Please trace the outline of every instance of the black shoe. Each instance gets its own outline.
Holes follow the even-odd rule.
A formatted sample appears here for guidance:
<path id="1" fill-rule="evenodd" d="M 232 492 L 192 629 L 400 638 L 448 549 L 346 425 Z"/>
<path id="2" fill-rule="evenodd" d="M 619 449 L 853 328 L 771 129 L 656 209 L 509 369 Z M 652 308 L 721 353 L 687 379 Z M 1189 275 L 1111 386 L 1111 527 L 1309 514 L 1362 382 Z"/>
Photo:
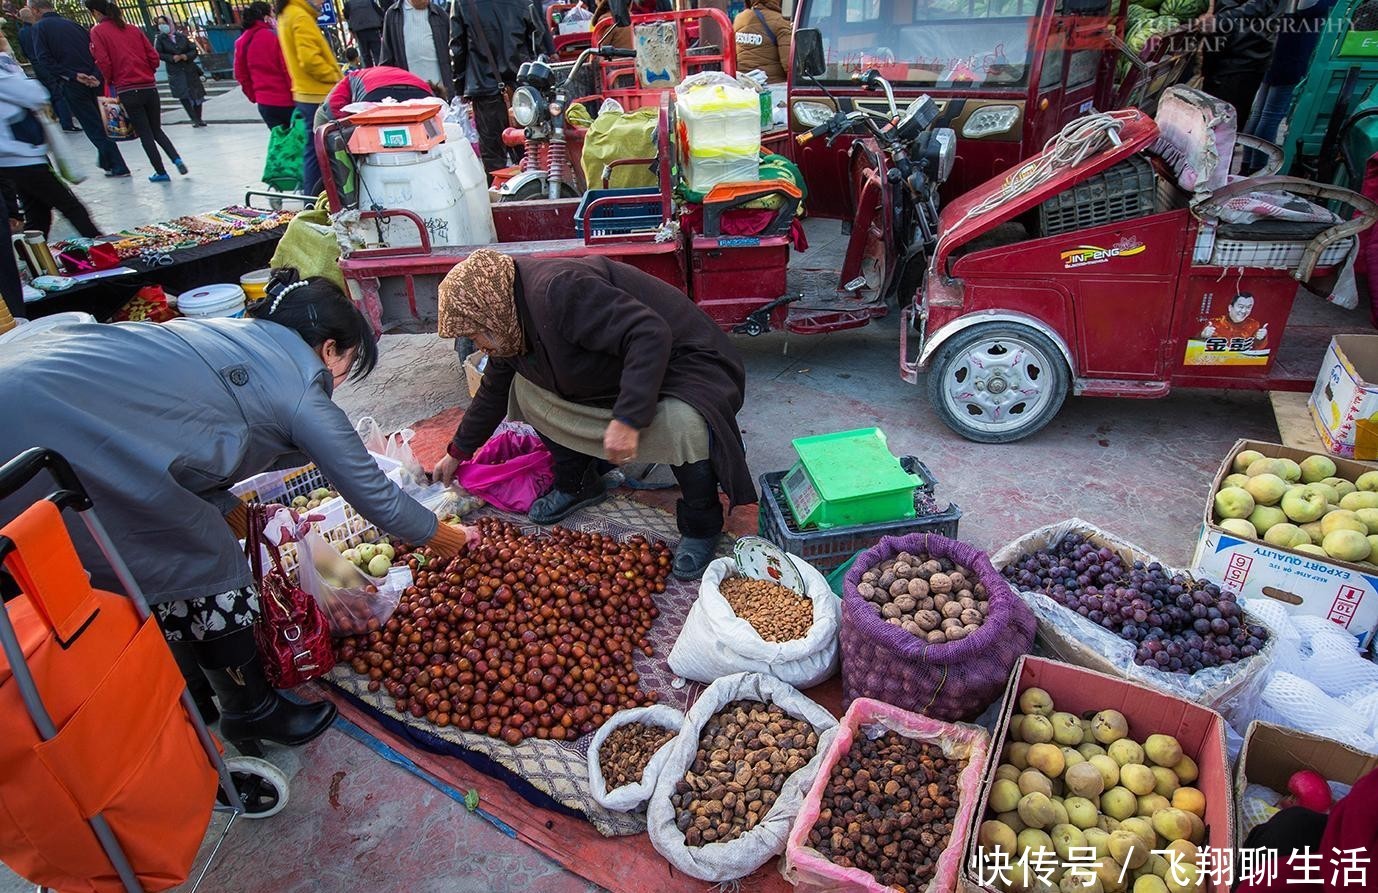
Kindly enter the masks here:
<path id="1" fill-rule="evenodd" d="M 701 578 L 708 565 L 713 559 L 718 539 L 716 535 L 711 537 L 695 537 L 683 536 L 675 550 L 672 566 L 672 573 L 676 578 L 684 580 L 695 580 Z"/>
<path id="2" fill-rule="evenodd" d="M 63 127 L 62 130 L 66 133 L 82 133 L 83 131 L 78 127 Z"/>
<path id="3" fill-rule="evenodd" d="M 181 671 L 189 691 L 204 723 L 209 727 L 219 720 L 220 714 L 214 699 L 215 693 L 207 680 L 204 672 L 196 660 L 194 651 L 184 643 L 170 643 L 170 648 Z"/>
<path id="4" fill-rule="evenodd" d="M 104 175 L 108 178 L 127 178 L 132 176 L 131 171 L 127 170 L 117 172 L 115 171 L 107 171 Z"/>
<path id="5" fill-rule="evenodd" d="M 590 466 L 580 490 L 574 493 L 553 489 L 533 502 L 528 512 L 528 517 L 532 522 L 544 526 L 555 524 L 577 510 L 600 503 L 607 498 L 607 490 L 602 480 Z"/>
<path id="6" fill-rule="evenodd" d="M 197 120 L 192 123 L 193 128 L 203 128 L 208 126 L 203 120 Z"/>
<path id="7" fill-rule="evenodd" d="M 333 724 L 337 711 L 333 704 L 326 702 L 299 704 L 284 698 L 267 683 L 260 660 L 256 657 L 248 663 L 235 668 L 205 669 L 206 676 L 219 699 L 222 709 L 220 733 L 242 753 L 251 756 L 262 756 L 261 739 L 289 746 L 301 746 L 323 734 Z"/>

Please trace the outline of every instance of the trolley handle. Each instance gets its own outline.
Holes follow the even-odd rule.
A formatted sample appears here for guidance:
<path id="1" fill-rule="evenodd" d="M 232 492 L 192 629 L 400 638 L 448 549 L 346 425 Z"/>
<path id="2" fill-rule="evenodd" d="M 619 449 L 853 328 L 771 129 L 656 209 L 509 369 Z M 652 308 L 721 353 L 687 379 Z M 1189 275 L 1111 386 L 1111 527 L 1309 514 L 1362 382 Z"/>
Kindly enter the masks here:
<path id="1" fill-rule="evenodd" d="M 92 501 L 69 462 L 54 450 L 41 447 L 32 447 L 0 467 L 0 499 L 13 495 L 44 471 L 51 473 L 59 488 L 46 498 L 60 508 L 83 512 L 92 508 Z"/>

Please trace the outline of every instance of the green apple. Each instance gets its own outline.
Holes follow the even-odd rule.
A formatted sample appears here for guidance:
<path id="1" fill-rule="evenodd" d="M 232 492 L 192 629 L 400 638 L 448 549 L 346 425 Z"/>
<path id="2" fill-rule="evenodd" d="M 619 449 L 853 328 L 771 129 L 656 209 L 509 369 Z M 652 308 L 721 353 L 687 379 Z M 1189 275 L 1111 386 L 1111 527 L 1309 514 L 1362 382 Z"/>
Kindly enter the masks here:
<path id="1" fill-rule="evenodd" d="M 1248 539 L 1258 539 L 1259 535 L 1256 529 L 1250 521 L 1243 519 L 1229 518 L 1218 523 L 1221 529 L 1236 536 Z"/>
<path id="2" fill-rule="evenodd" d="M 1326 513 L 1327 503 L 1323 492 L 1308 485 L 1298 490 L 1291 490 L 1284 494 L 1281 501 L 1281 508 L 1292 522 L 1300 524 L 1318 520 Z"/>
<path id="3" fill-rule="evenodd" d="M 1245 473 L 1254 462 L 1265 458 L 1261 452 L 1254 450 L 1242 450 L 1234 459 L 1232 465 L 1232 471 L 1240 473 Z"/>
<path id="4" fill-rule="evenodd" d="M 1254 511 L 1255 501 L 1251 494 L 1246 489 L 1235 487 L 1228 487 L 1221 489 L 1215 496 L 1214 503 L 1217 519 L 1228 519 L 1232 518 L 1241 519 L 1247 518 Z"/>
<path id="5" fill-rule="evenodd" d="M 1287 522 L 1287 516 L 1282 510 L 1276 507 L 1267 505 L 1258 505 L 1247 519 L 1254 527 L 1258 534 L 1265 534 L 1273 526 Z"/>
<path id="6" fill-rule="evenodd" d="M 1318 455 L 1311 455 L 1300 463 L 1301 481 L 1308 483 L 1314 483 L 1335 475 L 1336 469 L 1334 461 L 1326 456 Z"/>
<path id="7" fill-rule="evenodd" d="M 1288 488 L 1287 482 L 1275 474 L 1262 474 L 1248 478 L 1244 487 L 1253 499 L 1256 505 L 1271 506 L 1276 504 L 1282 497 Z"/>

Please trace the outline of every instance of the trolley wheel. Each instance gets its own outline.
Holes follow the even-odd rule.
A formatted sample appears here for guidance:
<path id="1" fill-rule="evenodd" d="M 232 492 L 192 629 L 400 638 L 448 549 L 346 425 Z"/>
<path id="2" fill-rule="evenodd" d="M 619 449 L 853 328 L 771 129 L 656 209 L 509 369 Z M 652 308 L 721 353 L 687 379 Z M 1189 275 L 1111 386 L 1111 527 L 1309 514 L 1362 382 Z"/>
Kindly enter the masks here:
<path id="1" fill-rule="evenodd" d="M 985 443 L 1009 443 L 1040 430 L 1057 414 L 1070 388 L 1070 372 L 1060 350 L 1048 337 L 1033 328 L 1016 323 L 997 322 L 978 325 L 958 333 L 941 345 L 934 357 L 928 379 L 929 400 L 944 424 L 969 440 Z"/>
<path id="2" fill-rule="evenodd" d="M 276 815 L 285 807 L 289 799 L 289 784 L 286 775 L 275 765 L 263 759 L 254 757 L 232 756 L 224 760 L 244 806 L 243 817 L 247 819 L 264 819 Z M 222 790 L 218 795 L 217 800 L 225 806 L 224 794 Z"/>

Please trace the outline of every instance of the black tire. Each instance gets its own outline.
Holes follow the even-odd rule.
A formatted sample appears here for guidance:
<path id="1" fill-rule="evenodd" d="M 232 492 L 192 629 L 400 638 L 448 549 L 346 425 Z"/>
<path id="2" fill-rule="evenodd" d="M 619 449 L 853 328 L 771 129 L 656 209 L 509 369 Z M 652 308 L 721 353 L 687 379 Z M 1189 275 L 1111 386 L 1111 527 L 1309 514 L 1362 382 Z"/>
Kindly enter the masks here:
<path id="1" fill-rule="evenodd" d="M 976 325 L 951 337 L 938 348 L 930 364 L 927 385 L 930 402 L 943 423 L 968 440 L 983 443 L 1008 443 L 1027 437 L 1044 427 L 1058 413 L 1070 389 L 1071 374 L 1061 351 L 1053 341 L 1032 327 L 1018 323 L 995 322 Z M 973 372 L 973 358 L 986 373 L 978 378 Z M 975 385 L 970 391 L 964 387 L 968 381 Z M 999 383 L 1000 391 L 988 386 Z"/>

